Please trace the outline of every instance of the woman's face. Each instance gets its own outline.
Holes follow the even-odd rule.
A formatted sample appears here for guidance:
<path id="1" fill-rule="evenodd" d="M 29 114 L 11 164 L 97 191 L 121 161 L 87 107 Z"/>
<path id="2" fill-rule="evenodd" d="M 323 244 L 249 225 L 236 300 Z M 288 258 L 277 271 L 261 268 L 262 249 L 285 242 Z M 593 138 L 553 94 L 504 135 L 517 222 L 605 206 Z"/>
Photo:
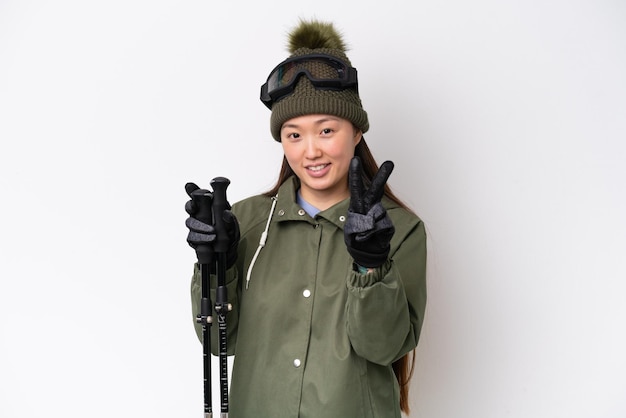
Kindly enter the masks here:
<path id="1" fill-rule="evenodd" d="M 349 196 L 348 181 L 347 182 L 349 164 L 354 154 L 354 149 L 361 139 L 362 135 L 349 121 L 335 116 L 319 114 L 313 114 L 294 118 L 285 122 L 281 129 L 281 141 L 285 156 L 290 166 L 301 182 L 301 192 L 303 199 L 319 209 L 324 210 Z"/>

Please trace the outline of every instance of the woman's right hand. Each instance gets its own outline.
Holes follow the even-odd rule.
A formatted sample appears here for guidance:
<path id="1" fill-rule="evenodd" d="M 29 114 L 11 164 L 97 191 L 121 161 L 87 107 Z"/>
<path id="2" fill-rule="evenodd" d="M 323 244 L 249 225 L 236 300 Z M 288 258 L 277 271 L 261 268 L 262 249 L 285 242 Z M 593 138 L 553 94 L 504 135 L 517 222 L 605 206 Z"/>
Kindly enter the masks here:
<path id="1" fill-rule="evenodd" d="M 214 223 L 212 210 L 213 202 L 213 193 L 206 189 L 200 189 L 195 183 L 187 183 L 185 187 L 187 193 L 191 199 L 185 205 L 186 212 L 190 215 L 187 219 L 185 223 L 189 230 L 187 241 L 190 246 L 195 249 L 198 257 L 198 262 L 202 264 L 208 264 L 214 262 L 214 245 L 217 241 L 217 232 Z M 227 268 L 230 268 L 236 260 L 237 256 L 237 250 L 240 237 L 239 227 L 237 219 L 231 211 L 228 209 L 223 211 L 222 216 L 224 223 L 228 242 L 227 259 Z M 229 209 L 231 205 L 227 203 Z"/>

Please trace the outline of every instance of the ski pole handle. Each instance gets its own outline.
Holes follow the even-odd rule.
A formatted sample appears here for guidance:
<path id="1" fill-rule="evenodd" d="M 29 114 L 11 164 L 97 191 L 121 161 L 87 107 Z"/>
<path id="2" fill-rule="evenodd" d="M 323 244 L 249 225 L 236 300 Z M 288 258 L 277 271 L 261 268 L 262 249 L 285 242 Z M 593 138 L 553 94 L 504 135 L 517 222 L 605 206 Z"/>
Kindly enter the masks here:
<path id="1" fill-rule="evenodd" d="M 224 211 L 230 209 L 226 196 L 226 190 L 230 183 L 229 179 L 222 177 L 216 177 L 211 182 L 211 186 L 213 190 L 213 212 L 214 224 L 217 236 L 214 246 L 214 251 L 217 253 L 225 253 L 228 251 L 229 243 L 228 234 L 223 217 Z"/>

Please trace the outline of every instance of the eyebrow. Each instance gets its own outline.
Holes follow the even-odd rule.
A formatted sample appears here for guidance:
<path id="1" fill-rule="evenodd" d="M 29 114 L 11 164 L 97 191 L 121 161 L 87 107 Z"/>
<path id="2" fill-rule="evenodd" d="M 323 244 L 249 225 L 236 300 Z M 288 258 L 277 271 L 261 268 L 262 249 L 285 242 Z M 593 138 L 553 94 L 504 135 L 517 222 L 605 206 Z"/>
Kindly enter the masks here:
<path id="1" fill-rule="evenodd" d="M 317 125 L 330 121 L 338 121 L 341 119 L 333 116 L 325 116 L 321 118 L 314 121 L 315 124 Z M 285 123 L 282 128 L 298 128 L 299 126 L 298 124 L 290 123 Z"/>

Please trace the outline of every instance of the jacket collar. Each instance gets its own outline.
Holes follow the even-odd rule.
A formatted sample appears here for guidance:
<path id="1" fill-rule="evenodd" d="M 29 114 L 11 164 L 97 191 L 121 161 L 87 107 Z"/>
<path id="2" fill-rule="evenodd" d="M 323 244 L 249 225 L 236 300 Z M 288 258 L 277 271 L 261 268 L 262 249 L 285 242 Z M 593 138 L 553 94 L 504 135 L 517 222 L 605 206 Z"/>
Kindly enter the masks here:
<path id="1" fill-rule="evenodd" d="M 345 199 L 324 211 L 319 212 L 313 220 L 296 202 L 296 193 L 301 184 L 296 176 L 292 176 L 279 187 L 276 211 L 274 217 L 278 222 L 283 221 L 306 221 L 313 225 L 318 223 L 317 218 L 323 218 L 337 226 L 338 228 L 343 229 L 349 205 L 349 198 Z"/>

